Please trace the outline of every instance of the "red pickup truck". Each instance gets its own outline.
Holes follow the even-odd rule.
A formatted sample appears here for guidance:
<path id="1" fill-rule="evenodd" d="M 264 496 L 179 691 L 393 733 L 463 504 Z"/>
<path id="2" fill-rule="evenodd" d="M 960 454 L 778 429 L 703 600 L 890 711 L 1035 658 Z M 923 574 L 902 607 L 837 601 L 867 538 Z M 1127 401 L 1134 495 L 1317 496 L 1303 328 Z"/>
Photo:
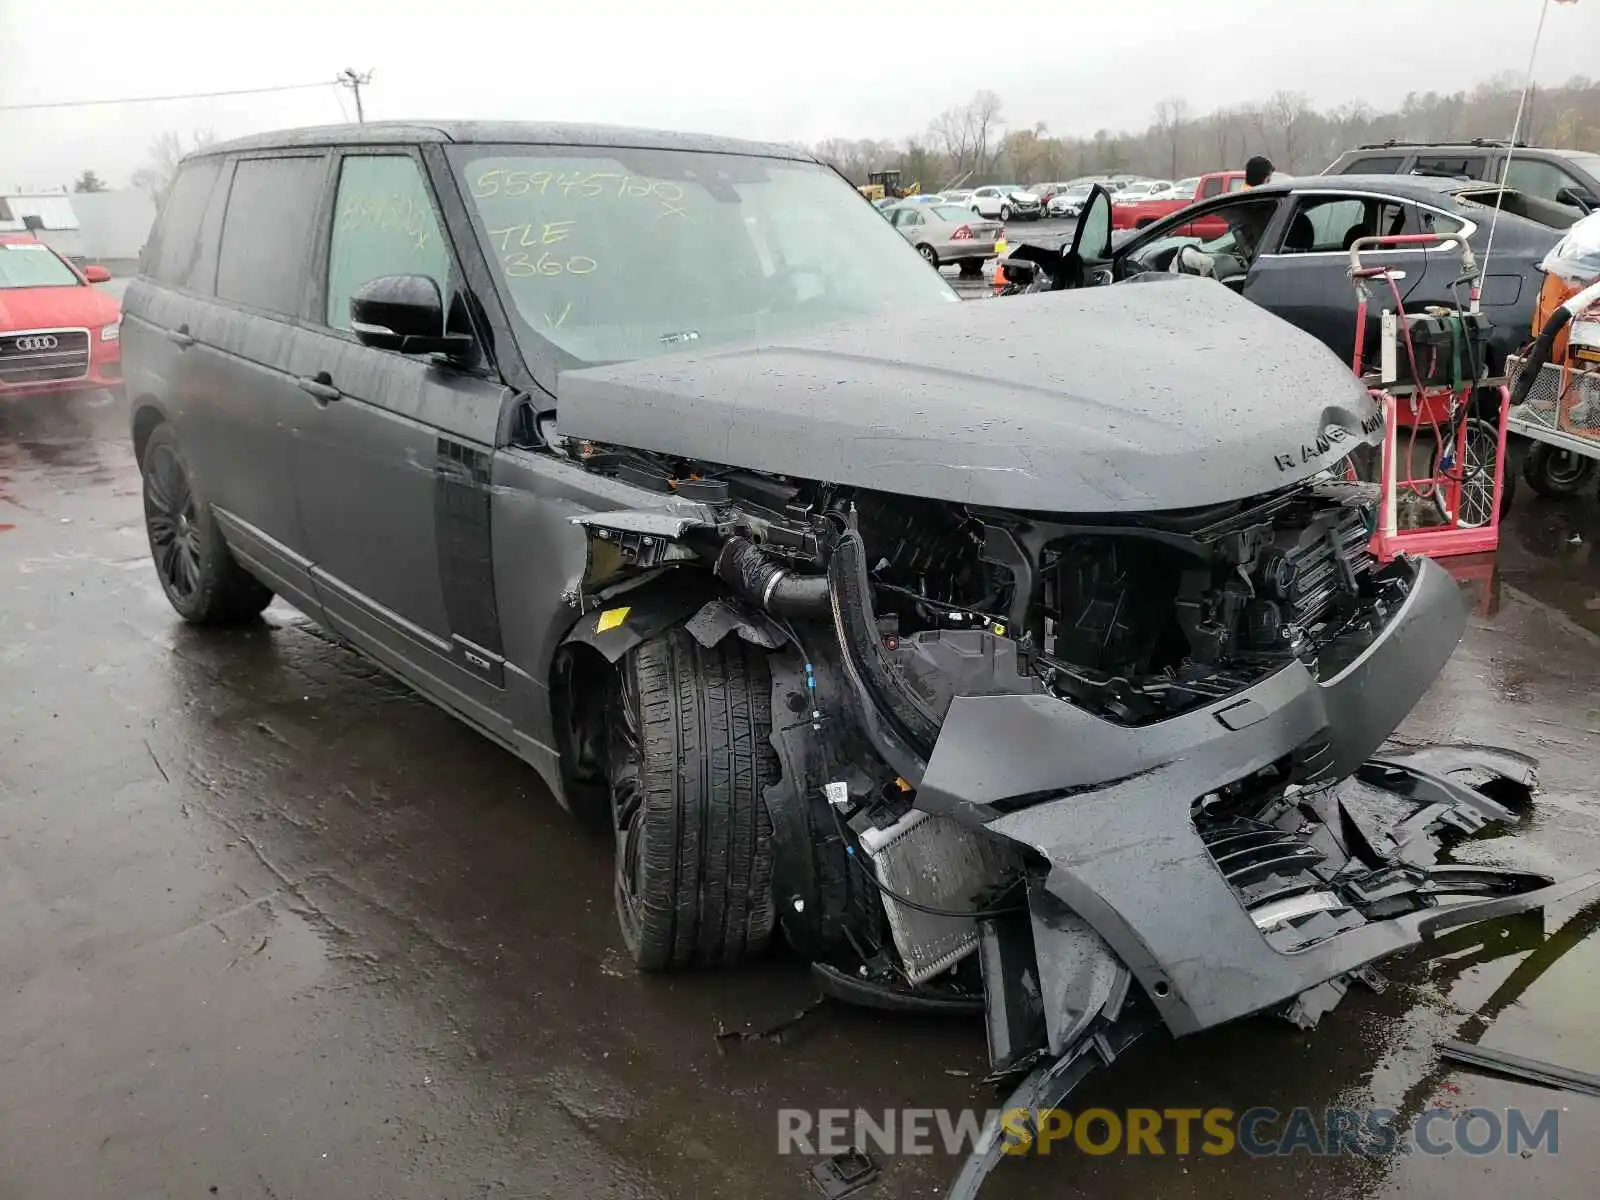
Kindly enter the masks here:
<path id="1" fill-rule="evenodd" d="M 1193 203 L 1244 189 L 1245 183 L 1244 171 L 1223 171 L 1200 176 L 1192 197 L 1133 201 L 1126 203 L 1113 202 L 1112 225 L 1114 230 L 1143 228 Z M 1201 237 L 1218 236 L 1226 230 L 1226 224 L 1217 217 L 1214 232 L 1207 229 L 1214 222 L 1203 219 L 1195 224 L 1193 229 L 1184 231 Z"/>

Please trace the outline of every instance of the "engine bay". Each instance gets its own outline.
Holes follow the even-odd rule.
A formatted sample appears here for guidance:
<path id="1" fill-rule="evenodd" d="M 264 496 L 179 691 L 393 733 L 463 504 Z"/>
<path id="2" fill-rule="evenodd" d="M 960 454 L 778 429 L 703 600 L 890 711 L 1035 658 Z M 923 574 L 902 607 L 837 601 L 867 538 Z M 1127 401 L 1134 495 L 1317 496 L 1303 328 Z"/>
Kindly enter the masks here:
<path id="1" fill-rule="evenodd" d="M 834 544 L 848 531 L 861 541 L 877 635 L 892 655 L 903 643 L 933 632 L 982 631 L 1014 641 L 1018 671 L 1061 699 L 1131 726 L 1161 720 L 1236 691 L 1296 658 L 1314 669 L 1321 658 L 1355 651 L 1403 596 L 1403 588 L 1383 578 L 1366 546 L 1370 533 L 1371 485 L 1326 478 L 1208 510 L 1104 517 L 1022 514 L 768 476 L 630 452 L 591 453 L 590 467 L 708 507 L 707 520 L 682 538 L 706 560 L 725 565 L 729 538 L 737 538 L 746 562 L 719 574 L 761 603 L 758 578 L 823 576 Z M 658 554 L 614 563 L 616 570 L 647 569 L 665 561 Z"/>

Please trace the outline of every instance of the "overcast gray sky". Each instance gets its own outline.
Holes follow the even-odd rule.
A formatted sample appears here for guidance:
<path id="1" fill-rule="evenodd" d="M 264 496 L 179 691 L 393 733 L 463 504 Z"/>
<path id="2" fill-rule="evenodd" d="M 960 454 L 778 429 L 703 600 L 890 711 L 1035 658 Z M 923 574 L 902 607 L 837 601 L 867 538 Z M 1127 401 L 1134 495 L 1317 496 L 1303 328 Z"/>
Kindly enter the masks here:
<path id="1" fill-rule="evenodd" d="M 1463 90 L 1502 70 L 1524 70 L 1542 0 L 1454 0 L 1450 3 L 1379 0 L 1146 0 L 1031 2 L 807 0 L 803 2 L 592 0 L 563 4 L 474 0 L 261 0 L 0 0 L 0 105 L 174 93 L 329 80 L 345 65 L 375 72 L 366 94 L 368 119 L 479 116 L 625 123 L 809 142 L 832 136 L 902 136 L 924 129 L 931 115 L 986 86 L 1001 94 L 1011 124 L 1045 121 L 1052 132 L 1090 134 L 1097 128 L 1143 128 L 1163 95 L 1184 95 L 1196 112 L 1297 88 L 1321 106 L 1359 97 L 1383 106 L 1410 90 Z M 89 167 L 117 186 L 145 159 L 148 142 L 161 130 L 209 128 L 224 137 L 277 127 L 354 119 L 349 94 L 329 86 L 307 91 L 200 101 L 0 113 L 0 187 L 60 184 Z M 1600 0 L 1552 6 L 1536 69 L 1541 83 L 1600 72 Z"/>

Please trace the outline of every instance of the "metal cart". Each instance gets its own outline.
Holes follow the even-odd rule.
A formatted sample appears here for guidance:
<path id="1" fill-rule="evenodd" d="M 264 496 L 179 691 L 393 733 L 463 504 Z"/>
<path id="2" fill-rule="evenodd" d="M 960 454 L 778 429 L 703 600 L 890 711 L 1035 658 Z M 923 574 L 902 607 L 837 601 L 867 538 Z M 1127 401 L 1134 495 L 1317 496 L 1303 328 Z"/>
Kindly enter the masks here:
<path id="1" fill-rule="evenodd" d="M 1462 256 L 1462 288 L 1477 278 L 1478 270 L 1468 243 L 1457 236 L 1437 234 L 1366 236 L 1351 244 L 1349 275 L 1359 297 L 1353 369 L 1383 408 L 1386 430 L 1380 467 L 1381 507 L 1371 549 L 1381 562 L 1406 552 L 1438 557 L 1480 554 L 1497 549 L 1504 493 L 1509 392 L 1502 381 L 1487 378 L 1477 365 L 1483 361 L 1480 318 L 1464 306 L 1436 307 L 1409 315 L 1388 267 L 1362 264 L 1363 250 L 1457 246 Z M 1369 309 L 1375 286 L 1386 288 L 1394 307 L 1382 310 L 1376 371 L 1364 358 Z M 1443 521 L 1429 525 L 1400 527 L 1399 499 L 1406 492 L 1433 503 Z M 1422 431 L 1429 431 L 1435 444 L 1429 474 L 1412 476 L 1413 443 Z M 1500 398 L 1495 421 L 1476 412 L 1474 400 L 1483 391 Z M 1404 457 L 1401 453 L 1402 429 L 1406 432 Z"/>
<path id="2" fill-rule="evenodd" d="M 1530 382 L 1524 399 L 1509 411 L 1508 429 L 1533 441 L 1524 475 L 1533 489 L 1548 497 L 1574 496 L 1594 479 L 1600 465 L 1600 365 L 1580 369 L 1568 364 L 1545 363 Z M 1526 358 L 1514 357 L 1508 360 L 1510 377 L 1518 384 L 1529 364 Z"/>

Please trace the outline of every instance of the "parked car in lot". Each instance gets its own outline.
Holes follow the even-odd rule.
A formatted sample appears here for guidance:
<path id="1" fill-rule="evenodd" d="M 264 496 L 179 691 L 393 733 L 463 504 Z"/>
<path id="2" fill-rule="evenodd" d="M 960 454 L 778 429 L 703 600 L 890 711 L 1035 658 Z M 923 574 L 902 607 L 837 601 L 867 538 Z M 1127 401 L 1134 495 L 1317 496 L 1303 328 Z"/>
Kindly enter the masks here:
<path id="1" fill-rule="evenodd" d="M 1193 177 L 1173 182 L 1147 193 L 1143 199 L 1148 200 L 1171 200 L 1176 199 L 1193 200 L 1200 181 L 1200 177 Z"/>
<path id="2" fill-rule="evenodd" d="M 1115 200 L 1122 202 L 1129 202 L 1151 198 L 1154 193 L 1170 187 L 1172 182 L 1164 180 L 1137 180 L 1126 183 L 1115 194 Z"/>
<path id="3" fill-rule="evenodd" d="M 1192 199 L 1175 192 L 1170 198 L 1137 198 L 1125 201 L 1119 196 L 1113 198 L 1113 227 L 1118 230 L 1144 228 L 1186 207 L 1192 202 L 1244 190 L 1244 171 L 1226 171 L 1213 173 L 1198 177 Z M 1221 232 L 1221 225 L 1215 227 L 1217 232 Z"/>
<path id="4" fill-rule="evenodd" d="M 1003 226 L 997 222 L 986 222 L 965 208 L 948 204 L 924 205 L 901 204 L 887 211 L 890 222 L 918 251 L 929 264 L 936 268 L 955 262 L 969 276 L 980 272 L 983 263 L 997 254 L 997 240 L 1003 235 Z"/>
<path id="5" fill-rule="evenodd" d="M 1348 275 L 1350 246 L 1358 237 L 1426 233 L 1463 235 L 1483 262 L 1497 190 L 1492 183 L 1411 176 L 1310 176 L 1266 185 L 1191 206 L 1119 241 L 1112 260 L 1116 279 L 1172 269 L 1177 253 L 1188 245 L 1204 251 L 1221 283 L 1319 338 L 1348 363 L 1353 359 L 1357 299 Z M 1482 288 L 1481 306 L 1494 327 L 1489 339 L 1489 371 L 1500 373 L 1506 355 L 1530 340 L 1532 317 L 1543 280 L 1537 265 L 1570 223 L 1565 206 L 1509 192 L 1495 233 L 1494 255 Z M 1393 267 L 1408 312 L 1432 304 L 1453 306 L 1457 298 L 1452 288 L 1461 273 L 1461 256 L 1447 247 L 1366 251 L 1362 261 Z M 1382 295 L 1373 307 L 1365 345 L 1377 346 Z"/>
<path id="6" fill-rule="evenodd" d="M 1042 213 L 1048 215 L 1050 202 L 1055 196 L 1068 189 L 1071 185 L 1067 182 L 1050 182 L 1046 183 L 1029 185 L 1028 190 L 1040 200 Z"/>
<path id="7" fill-rule="evenodd" d="M 1480 140 L 1462 143 L 1425 143 L 1389 142 L 1365 145 L 1344 153 L 1324 171 L 1324 175 L 1420 174 L 1498 182 L 1504 172 L 1506 186 L 1522 194 L 1567 205 L 1578 217 L 1600 206 L 1600 154 L 1583 151 L 1516 146 L 1506 167 L 1507 147 Z"/>
<path id="8" fill-rule="evenodd" d="M 1337 1001 L 1353 971 L 1449 930 L 1553 903 L 1596 884 L 1477 864 L 1433 873 L 1443 829 L 1475 832 L 1531 801 L 1527 759 L 1479 749 L 1381 747 L 1446 662 L 1466 623 L 1460 588 L 1430 559 L 1375 563 L 1365 549 L 1371 508 L 1336 475 L 1351 450 L 1379 441 L 1383 423 L 1364 387 L 1308 336 L 1209 281 L 966 303 L 831 168 L 788 146 L 593 126 L 375 123 L 257 136 L 207 148 L 182 163 L 124 308 L 131 433 L 155 575 L 176 612 L 198 626 L 252 620 L 276 594 L 535 769 L 562 803 L 611 835 L 620 940 L 641 970 L 733 963 L 759 954 L 781 930 L 826 994 L 898 1010 L 987 1011 L 991 1070 L 1027 1075 L 1018 1103 L 1054 1109 L 1086 1065 L 1108 1061 L 1149 1028 L 1190 1035 L 1254 1013 L 1287 1012 L 1304 1027 Z M 1079 222 L 1072 261 L 1104 257 L 1111 226 L 1103 199 Z M 968 1198 L 1003 1151 L 987 1138 L 952 1195 Z M 524 848 L 532 887 L 547 847 Z"/>
<path id="9" fill-rule="evenodd" d="M 1004 222 L 1014 218 L 1036 220 L 1042 216 L 1042 205 L 1038 196 L 1016 185 L 993 185 L 975 188 L 968 203 L 973 212 L 981 216 L 999 219 Z"/>
<path id="10" fill-rule="evenodd" d="M 964 206 L 970 205 L 971 198 L 973 193 L 971 189 L 956 189 L 940 193 L 948 203 Z"/>
<path id="11" fill-rule="evenodd" d="M 28 233 L 0 233 L 0 401 L 25 394 L 60 393 L 96 389 L 121 389 L 120 307 L 114 297 L 92 285 L 111 280 L 105 268 L 92 265 L 82 271 Z"/>
<path id="12" fill-rule="evenodd" d="M 1073 218 L 1078 217 L 1095 184 L 1089 183 L 1074 183 L 1053 194 L 1047 203 L 1047 215 L 1054 217 Z"/>

